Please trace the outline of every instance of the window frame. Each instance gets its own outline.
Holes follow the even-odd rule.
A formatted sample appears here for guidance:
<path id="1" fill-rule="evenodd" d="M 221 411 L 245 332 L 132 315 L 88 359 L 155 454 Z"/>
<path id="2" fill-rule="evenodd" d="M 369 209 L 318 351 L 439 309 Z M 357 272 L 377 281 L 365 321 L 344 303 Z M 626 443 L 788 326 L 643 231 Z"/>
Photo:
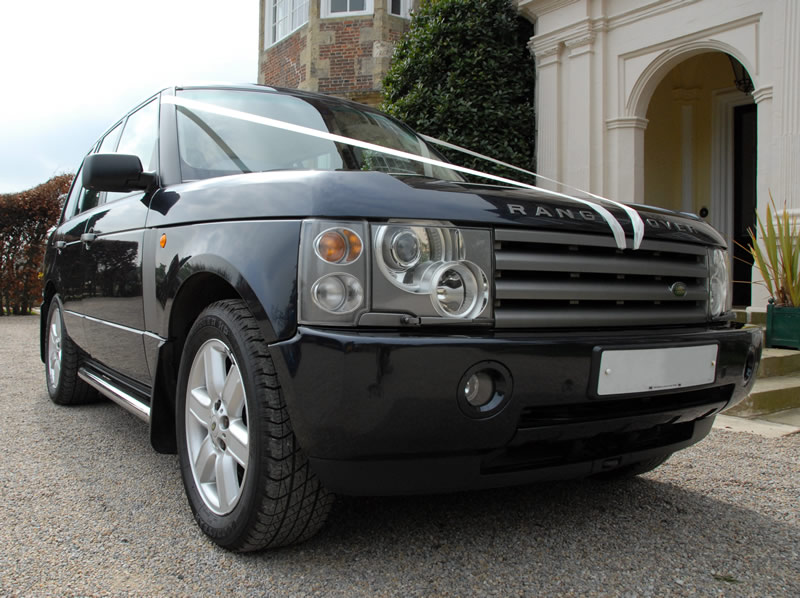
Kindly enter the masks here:
<path id="1" fill-rule="evenodd" d="M 374 0 L 364 0 L 365 4 L 364 10 L 356 11 L 331 12 L 331 0 L 321 0 L 320 18 L 335 18 L 370 15 L 374 14 Z"/>
<path id="2" fill-rule="evenodd" d="M 304 21 L 290 30 L 284 35 L 278 38 L 276 30 L 276 38 L 272 40 L 273 22 L 273 11 L 275 4 L 278 0 L 264 0 L 264 51 L 286 39 L 299 29 L 308 24 L 310 4 L 313 0 L 286 0 L 289 5 L 289 19 L 294 12 L 296 7 L 301 4 L 306 3 L 306 10 L 304 14 Z"/>
<path id="3" fill-rule="evenodd" d="M 391 11 L 392 0 L 386 0 L 387 4 L 387 12 L 389 15 L 407 19 L 410 19 L 411 0 L 400 0 L 401 5 L 400 8 L 400 14 L 396 14 Z"/>

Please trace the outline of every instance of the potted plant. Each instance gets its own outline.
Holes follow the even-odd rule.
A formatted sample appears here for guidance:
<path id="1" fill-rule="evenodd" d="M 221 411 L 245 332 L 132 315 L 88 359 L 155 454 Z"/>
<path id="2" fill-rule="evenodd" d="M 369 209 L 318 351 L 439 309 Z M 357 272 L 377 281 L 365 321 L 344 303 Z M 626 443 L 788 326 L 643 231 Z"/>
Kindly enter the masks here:
<path id="1" fill-rule="evenodd" d="M 780 214 L 770 193 L 770 202 L 767 206 L 765 221 L 758 217 L 759 240 L 754 230 L 748 230 L 751 242 L 747 249 L 754 259 L 770 295 L 769 303 L 767 307 L 766 347 L 786 347 L 800 350 L 800 224 L 797 216 L 789 213 L 785 204 Z"/>

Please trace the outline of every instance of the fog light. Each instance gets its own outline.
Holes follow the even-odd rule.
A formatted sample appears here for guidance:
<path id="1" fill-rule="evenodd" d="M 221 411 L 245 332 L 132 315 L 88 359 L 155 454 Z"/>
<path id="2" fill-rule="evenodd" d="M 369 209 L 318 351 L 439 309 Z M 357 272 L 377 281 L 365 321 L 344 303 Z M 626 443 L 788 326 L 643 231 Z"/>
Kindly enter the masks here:
<path id="1" fill-rule="evenodd" d="M 490 375 L 485 371 L 481 371 L 473 374 L 469 377 L 465 385 L 464 394 L 467 402 L 474 407 L 481 407 L 487 404 L 493 397 L 495 393 L 495 385 Z"/>
<path id="2" fill-rule="evenodd" d="M 460 381 L 457 392 L 457 399 L 460 408 L 465 415 L 474 418 L 487 418 L 495 415 L 503 409 L 510 399 L 512 391 L 512 381 L 510 372 L 506 367 L 496 361 L 485 361 L 474 365 L 465 372 Z"/>

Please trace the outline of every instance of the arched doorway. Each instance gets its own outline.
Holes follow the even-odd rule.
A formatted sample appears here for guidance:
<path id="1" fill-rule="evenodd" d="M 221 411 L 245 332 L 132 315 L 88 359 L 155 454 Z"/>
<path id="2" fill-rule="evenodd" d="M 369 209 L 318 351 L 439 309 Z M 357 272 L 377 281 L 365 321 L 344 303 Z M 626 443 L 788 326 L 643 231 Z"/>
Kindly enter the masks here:
<path id="1" fill-rule="evenodd" d="M 734 276 L 734 305 L 750 306 L 750 284 L 752 268 L 746 261 L 748 256 L 735 242 L 747 244 L 747 228 L 755 227 L 757 118 L 756 106 L 744 83 L 749 80 L 746 70 L 736 59 L 721 51 L 708 51 L 695 54 L 676 64 L 663 76 L 650 97 L 646 115 L 648 122 L 644 137 L 644 195 L 646 203 L 671 209 L 699 214 L 724 234 L 731 248 Z M 741 81 L 737 90 L 736 79 Z"/>

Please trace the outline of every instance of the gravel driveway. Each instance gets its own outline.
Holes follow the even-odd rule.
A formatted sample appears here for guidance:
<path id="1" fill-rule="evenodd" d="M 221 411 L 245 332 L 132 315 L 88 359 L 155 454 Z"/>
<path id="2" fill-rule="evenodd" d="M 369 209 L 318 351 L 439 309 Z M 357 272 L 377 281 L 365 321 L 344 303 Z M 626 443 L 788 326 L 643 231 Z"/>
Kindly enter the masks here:
<path id="1" fill-rule="evenodd" d="M 701 444 L 678 454 L 657 471 L 626 483 L 575 482 L 434 497 L 339 499 L 323 532 L 302 546 L 252 555 L 231 555 L 207 541 L 195 525 L 183 493 L 176 456 L 156 454 L 148 445 L 148 427 L 110 402 L 79 408 L 57 407 L 48 400 L 38 349 L 38 317 L 0 317 L 0 499 L 0 595 L 151 595 L 378 596 L 800 596 L 800 434 L 776 439 L 716 430 Z"/>

